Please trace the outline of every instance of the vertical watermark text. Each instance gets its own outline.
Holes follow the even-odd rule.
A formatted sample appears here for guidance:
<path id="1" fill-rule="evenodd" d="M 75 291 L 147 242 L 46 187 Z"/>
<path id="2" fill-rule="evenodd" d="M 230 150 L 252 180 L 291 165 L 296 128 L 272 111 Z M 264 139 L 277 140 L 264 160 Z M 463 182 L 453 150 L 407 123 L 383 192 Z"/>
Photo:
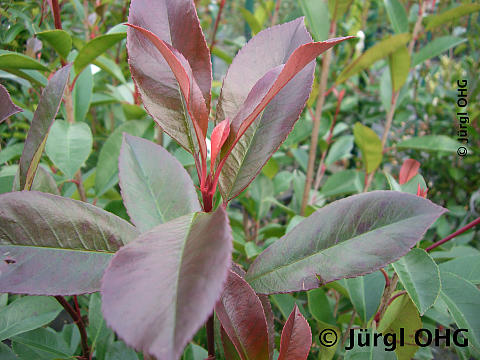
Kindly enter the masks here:
<path id="1" fill-rule="evenodd" d="M 467 87 L 468 83 L 466 79 L 461 80 L 457 80 L 457 104 L 458 110 L 456 114 L 458 122 L 457 139 L 459 143 L 468 144 L 468 125 L 470 122 L 467 110 L 468 102 L 468 91 Z M 462 157 L 466 156 L 468 152 L 466 146 L 459 146 L 457 150 L 457 154 Z"/>

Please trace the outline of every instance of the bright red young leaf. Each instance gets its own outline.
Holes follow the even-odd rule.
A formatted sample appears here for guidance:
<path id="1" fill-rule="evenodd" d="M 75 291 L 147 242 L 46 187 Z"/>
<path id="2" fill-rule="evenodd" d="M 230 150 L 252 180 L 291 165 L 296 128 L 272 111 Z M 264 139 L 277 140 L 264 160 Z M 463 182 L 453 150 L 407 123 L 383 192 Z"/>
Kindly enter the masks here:
<path id="1" fill-rule="evenodd" d="M 262 304 L 260 300 L 253 290 L 243 278 L 231 270 L 220 299 L 215 307 L 215 311 L 224 329 L 237 351 L 242 360 L 268 360 L 269 356 L 267 324 L 265 315 Z"/>
<path id="2" fill-rule="evenodd" d="M 282 330 L 280 349 L 278 360 L 306 360 L 308 356 L 310 348 L 312 344 L 312 334 L 308 323 L 301 313 L 296 304 Z"/>
<path id="3" fill-rule="evenodd" d="M 406 183 L 410 180 L 417 174 L 420 167 L 420 163 L 417 161 L 413 159 L 407 159 L 402 165 L 399 175 L 399 184 L 401 185 Z"/>
<path id="4" fill-rule="evenodd" d="M 23 111 L 20 107 L 16 106 L 12 101 L 8 92 L 4 86 L 0 84 L 0 123 L 1 123 L 9 117 L 19 112 Z"/>
<path id="5" fill-rule="evenodd" d="M 230 130 L 230 124 L 228 119 L 223 120 L 223 121 L 216 125 L 212 132 L 211 137 L 211 171 L 213 171 L 214 166 L 216 158 L 226 140 L 229 134 Z"/>

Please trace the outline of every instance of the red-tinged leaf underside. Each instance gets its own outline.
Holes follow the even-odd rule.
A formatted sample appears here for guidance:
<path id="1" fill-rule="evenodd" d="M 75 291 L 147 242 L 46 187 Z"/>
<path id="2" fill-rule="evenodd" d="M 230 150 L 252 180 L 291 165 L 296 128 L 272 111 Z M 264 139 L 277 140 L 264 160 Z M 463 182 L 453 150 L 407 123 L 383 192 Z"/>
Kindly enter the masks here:
<path id="1" fill-rule="evenodd" d="M 9 117 L 19 112 L 23 111 L 20 107 L 16 106 L 12 101 L 10 96 L 6 88 L 2 85 L 0 85 L 0 124 L 4 121 Z"/>
<path id="2" fill-rule="evenodd" d="M 132 221 L 142 233 L 147 231 L 158 225 L 188 214 L 201 210 L 196 191 L 190 176 L 178 160 L 162 147 L 145 139 L 125 134 L 123 141 L 119 159 L 119 177 L 122 196 L 128 213 Z"/>
<path id="3" fill-rule="evenodd" d="M 308 356 L 312 343 L 312 333 L 309 325 L 298 309 L 296 304 L 284 326 L 281 336 L 280 349 L 278 360 L 306 360 Z"/>
<path id="4" fill-rule="evenodd" d="M 225 142 L 226 141 L 230 131 L 230 123 L 228 119 L 223 120 L 223 121 L 216 125 L 212 132 L 211 137 L 211 168 L 213 169 L 216 159 L 217 155 L 219 154 L 222 147 Z"/>
<path id="5" fill-rule="evenodd" d="M 235 145 L 226 160 L 220 175 L 220 189 L 225 200 L 230 200 L 246 188 L 289 134 L 302 111 L 310 93 L 315 65 L 313 59 L 336 44 L 349 38 L 339 38 L 313 44 L 301 18 L 294 21 L 262 31 L 239 52 L 226 76 L 219 103 L 219 120 L 224 116 L 232 118 L 231 133 L 224 147 L 223 158 L 228 150 Z M 231 83 L 241 78 L 247 78 L 236 85 Z M 244 76 L 252 70 L 254 76 Z"/>
<path id="6" fill-rule="evenodd" d="M 60 106 L 64 92 L 69 76 L 71 65 L 69 64 L 57 71 L 52 77 L 43 91 L 38 105 L 34 114 L 30 128 L 26 139 L 24 148 L 19 163 L 19 173 L 20 189 L 30 189 L 33 182 L 38 165 L 45 146 L 48 133 L 54 121 Z"/>
<path id="7" fill-rule="evenodd" d="M 373 191 L 336 201 L 318 210 L 277 241 L 258 256 L 247 272 L 246 279 L 257 293 L 271 293 L 300 291 L 315 288 L 323 284 L 343 278 L 354 277 L 372 272 L 396 260 L 407 253 L 411 247 L 421 239 L 428 228 L 446 210 L 430 201 L 414 195 L 392 191 Z"/>
<path id="8" fill-rule="evenodd" d="M 188 74 L 187 66 L 191 68 L 190 84 L 198 84 L 199 94 L 196 90 L 197 86 L 193 85 L 191 99 L 201 128 L 206 128 L 205 124 L 208 119 L 208 109 L 210 108 L 211 66 L 209 51 L 201 30 L 194 3 L 190 0 L 169 1 L 165 0 L 134 0 L 131 5 L 128 22 L 151 32 L 178 52 L 186 61 L 182 64 Z M 163 129 L 189 151 L 193 152 L 195 148 L 195 143 L 191 121 L 188 116 L 178 82 L 167 61 L 158 50 L 156 46 L 139 31 L 129 28 L 127 32 L 127 47 L 131 72 L 137 85 L 146 109 Z M 200 109 L 203 104 L 204 114 Z"/>
<path id="9" fill-rule="evenodd" d="M 407 159 L 402 165 L 399 175 L 399 184 L 401 185 L 406 183 L 410 180 L 417 174 L 420 167 L 420 163 L 417 161 L 413 159 Z"/>
<path id="10" fill-rule="evenodd" d="M 265 315 L 261 301 L 254 291 L 243 278 L 232 271 L 230 271 L 220 299 L 215 308 L 215 312 L 219 320 L 225 331 L 234 345 L 239 355 L 242 360 L 269 360 L 269 354 L 267 324 Z"/>
<path id="11" fill-rule="evenodd" d="M 100 290 L 100 281 L 102 274 L 114 252 L 139 235 L 134 227 L 122 219 L 101 209 L 86 203 L 49 194 L 34 191 L 0 194 L 0 292 L 5 292 L 38 295 L 69 295 L 94 292 Z"/>
<path id="12" fill-rule="evenodd" d="M 124 247 L 115 255 L 105 273 L 102 281 L 103 313 L 107 322 L 128 345 L 163 360 L 176 360 L 181 356 L 184 347 L 212 313 L 214 307 L 221 294 L 229 270 L 232 247 L 232 237 L 227 215 L 223 208 L 219 208 L 215 213 L 199 213 L 187 215 L 158 226 L 148 232 L 143 234 L 134 242 Z"/>

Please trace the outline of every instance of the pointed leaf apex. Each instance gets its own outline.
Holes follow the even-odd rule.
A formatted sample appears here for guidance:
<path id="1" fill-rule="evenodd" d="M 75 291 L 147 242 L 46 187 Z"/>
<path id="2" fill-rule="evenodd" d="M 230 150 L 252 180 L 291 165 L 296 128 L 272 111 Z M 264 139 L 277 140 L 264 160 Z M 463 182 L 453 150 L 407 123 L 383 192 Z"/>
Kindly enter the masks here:
<path id="1" fill-rule="evenodd" d="M 420 163 L 417 161 L 413 159 L 407 159 L 403 164 L 400 170 L 399 179 L 399 184 L 401 185 L 406 183 L 409 181 L 417 174 L 420 167 Z"/>
<path id="2" fill-rule="evenodd" d="M 223 145 L 227 139 L 230 132 L 230 124 L 229 119 L 225 119 L 216 125 L 212 132 L 211 139 L 211 170 L 212 172 L 216 159 L 217 155 L 219 154 L 221 149 Z"/>

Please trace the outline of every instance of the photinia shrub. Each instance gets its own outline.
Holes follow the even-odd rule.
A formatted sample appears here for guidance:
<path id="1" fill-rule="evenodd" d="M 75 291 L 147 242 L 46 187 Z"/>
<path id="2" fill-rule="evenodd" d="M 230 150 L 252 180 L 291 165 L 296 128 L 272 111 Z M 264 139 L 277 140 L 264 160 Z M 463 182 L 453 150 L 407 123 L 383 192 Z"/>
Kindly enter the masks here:
<path id="1" fill-rule="evenodd" d="M 215 358 L 215 319 L 226 359 L 273 359 L 273 317 L 267 295 L 310 290 L 336 280 L 355 277 L 378 270 L 405 255 L 422 237 L 428 228 L 446 210 L 422 197 L 394 191 L 372 191 L 336 201 L 316 211 L 260 254 L 246 273 L 231 261 L 232 234 L 226 210 L 228 203 L 248 187 L 290 132 L 301 113 L 311 92 L 316 57 L 350 37 L 335 38 L 315 43 L 306 29 L 302 18 L 261 31 L 241 49 L 233 61 L 224 80 L 211 131 L 211 151 L 208 159 L 207 138 L 210 121 L 212 73 L 210 55 L 192 0 L 132 0 L 128 19 L 127 46 L 131 73 L 145 108 L 159 126 L 193 156 L 199 183 L 198 189 L 183 166 L 161 146 L 136 136 L 124 135 L 119 160 L 119 178 L 123 201 L 133 224 L 90 204 L 31 190 L 40 156 L 45 146 L 46 137 L 58 111 L 70 69 L 68 63 L 49 80 L 35 113 L 20 164 L 18 182 L 22 191 L 0 195 L 0 292 L 57 296 L 101 292 L 103 314 L 108 325 L 130 346 L 158 359 L 178 359 L 193 336 L 206 323 L 210 357 Z M 282 331 L 278 358 L 284 360 L 306 359 L 312 343 L 310 326 L 295 306 Z M 5 89 L 1 88 L 2 106 L 1 120 L 20 110 L 12 104 Z M 400 175 L 402 184 L 415 175 L 419 165 L 410 162 Z"/>

